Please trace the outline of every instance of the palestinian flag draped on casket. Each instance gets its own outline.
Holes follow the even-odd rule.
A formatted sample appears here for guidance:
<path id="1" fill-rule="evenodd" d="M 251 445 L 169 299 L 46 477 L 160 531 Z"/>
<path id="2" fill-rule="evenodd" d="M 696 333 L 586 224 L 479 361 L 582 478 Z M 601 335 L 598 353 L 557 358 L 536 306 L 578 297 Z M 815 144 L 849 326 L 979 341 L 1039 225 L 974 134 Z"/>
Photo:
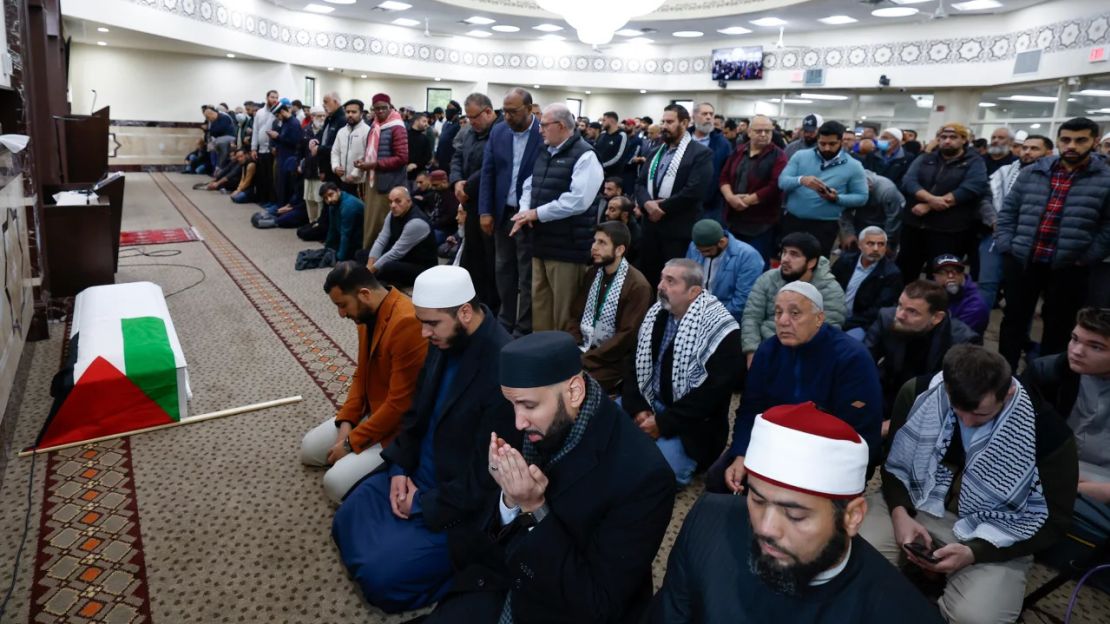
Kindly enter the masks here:
<path id="1" fill-rule="evenodd" d="M 54 379 L 51 392 L 55 400 L 51 413 L 36 442 L 39 449 L 176 422 L 185 416 L 188 392 L 184 361 L 160 287 L 146 282 L 89 288 L 78 295 L 74 310 L 74 320 L 66 364 Z"/>

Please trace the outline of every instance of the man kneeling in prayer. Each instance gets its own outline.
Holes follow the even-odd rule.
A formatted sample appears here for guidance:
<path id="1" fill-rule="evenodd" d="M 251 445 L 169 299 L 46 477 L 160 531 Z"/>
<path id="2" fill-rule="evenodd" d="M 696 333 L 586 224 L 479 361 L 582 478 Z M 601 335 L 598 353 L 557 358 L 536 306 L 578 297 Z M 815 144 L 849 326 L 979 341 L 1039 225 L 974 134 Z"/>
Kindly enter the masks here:
<path id="1" fill-rule="evenodd" d="M 567 333 L 548 331 L 521 337 L 501 349 L 500 371 L 502 392 L 516 411 L 516 428 L 525 434 L 518 448 L 493 435 L 488 436 L 488 470 L 502 491 L 488 497 L 482 543 L 471 562 L 455 578 L 450 592 L 424 624 L 441 623 L 640 622 L 652 594 L 652 564 L 672 514 L 675 480 L 661 454 L 608 397 L 597 382 L 581 372 L 580 351 Z"/>
<path id="2" fill-rule="evenodd" d="M 747 474 L 747 497 L 705 493 L 690 511 L 670 555 L 666 575 L 651 610 L 651 623 L 820 624 L 940 624 L 938 611 L 872 547 L 857 534 L 869 507 L 863 496 L 869 456 L 867 444 L 849 424 L 807 403 L 772 407 L 756 418 L 744 463 Z"/>
<path id="3" fill-rule="evenodd" d="M 962 624 L 1014 622 L 1022 610 L 1026 579 L 1034 553 L 1054 543 L 1070 526 L 1078 478 L 1077 450 L 1073 436 L 1063 421 L 1048 411 L 1039 416 L 1023 386 L 1013 377 L 1004 357 L 977 345 L 956 345 L 945 355 L 941 371 L 907 411 L 903 400 L 891 415 L 892 444 L 882 469 L 882 492 L 869 497 L 870 508 L 859 533 L 893 563 L 908 561 L 928 571 L 946 575 L 947 585 L 938 602 L 946 621 Z"/>

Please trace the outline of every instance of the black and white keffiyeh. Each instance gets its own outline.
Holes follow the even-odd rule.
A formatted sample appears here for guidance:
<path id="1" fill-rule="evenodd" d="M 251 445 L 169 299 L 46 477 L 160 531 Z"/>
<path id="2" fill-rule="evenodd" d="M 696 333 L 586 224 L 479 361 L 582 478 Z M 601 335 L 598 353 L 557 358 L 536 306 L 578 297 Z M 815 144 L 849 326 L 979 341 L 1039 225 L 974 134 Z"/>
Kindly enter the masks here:
<path id="1" fill-rule="evenodd" d="M 647 180 L 649 196 L 653 199 L 667 199 L 673 194 L 675 181 L 680 164 L 686 150 L 692 140 L 688 132 L 683 132 L 683 135 L 658 188 L 655 185 L 655 177 L 658 165 L 667 149 L 667 145 L 661 145 L 651 163 Z"/>
<path id="2" fill-rule="evenodd" d="M 730 312 L 709 291 L 703 291 L 692 303 L 680 320 L 674 340 L 671 384 L 673 401 L 677 401 L 692 389 L 700 386 L 707 378 L 706 364 L 720 343 L 730 332 L 739 330 L 739 326 Z M 642 395 L 651 406 L 657 398 L 652 388 L 653 365 L 652 340 L 654 328 L 659 313 L 663 308 L 658 300 L 648 311 L 639 332 L 635 359 L 637 383 Z"/>
<path id="3" fill-rule="evenodd" d="M 958 501 L 959 519 L 952 528 L 954 533 L 961 541 L 980 538 L 1001 549 L 1030 538 L 1047 522 L 1048 510 L 1036 462 L 1035 412 L 1030 398 L 1018 381 L 1014 380 L 1017 390 L 1003 408 L 991 432 L 972 441 L 966 457 Z M 918 397 L 905 424 L 895 436 L 884 468 L 904 484 L 916 509 L 936 517 L 944 517 L 946 496 L 954 480 L 953 472 L 942 463 L 958 424 L 943 383 L 943 372 L 932 378 L 929 389 Z"/>
<path id="4" fill-rule="evenodd" d="M 610 284 L 603 292 L 605 272 L 603 268 L 598 271 L 590 287 L 580 325 L 580 329 L 583 339 L 580 349 L 585 352 L 603 343 L 615 334 L 619 300 L 625 278 L 628 272 L 629 263 L 626 259 L 622 259 Z M 598 298 L 602 298 L 601 309 L 598 313 Z"/>

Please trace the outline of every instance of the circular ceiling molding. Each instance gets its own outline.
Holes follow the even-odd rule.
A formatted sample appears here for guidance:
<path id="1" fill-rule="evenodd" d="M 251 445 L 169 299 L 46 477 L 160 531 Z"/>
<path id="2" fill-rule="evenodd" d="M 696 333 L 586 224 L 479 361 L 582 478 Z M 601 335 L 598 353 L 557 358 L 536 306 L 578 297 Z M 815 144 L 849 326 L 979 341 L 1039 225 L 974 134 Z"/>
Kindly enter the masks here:
<path id="1" fill-rule="evenodd" d="M 637 17 L 641 21 L 698 19 L 736 15 L 776 9 L 802 3 L 808 0 L 667 0 L 659 9 L 648 15 Z M 549 19 L 558 17 L 541 9 L 535 0 L 438 0 L 439 2 L 470 10 L 511 15 Z"/>

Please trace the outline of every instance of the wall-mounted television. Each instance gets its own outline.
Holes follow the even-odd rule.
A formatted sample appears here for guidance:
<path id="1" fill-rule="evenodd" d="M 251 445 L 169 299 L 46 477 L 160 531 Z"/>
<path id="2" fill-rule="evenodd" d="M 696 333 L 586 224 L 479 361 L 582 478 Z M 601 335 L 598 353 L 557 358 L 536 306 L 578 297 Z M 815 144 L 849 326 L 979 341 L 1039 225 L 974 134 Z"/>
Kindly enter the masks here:
<path id="1" fill-rule="evenodd" d="M 752 80 L 760 80 L 763 76 L 763 46 L 746 46 L 740 47 L 714 49 L 712 55 L 712 79 L 717 81 Z"/>

